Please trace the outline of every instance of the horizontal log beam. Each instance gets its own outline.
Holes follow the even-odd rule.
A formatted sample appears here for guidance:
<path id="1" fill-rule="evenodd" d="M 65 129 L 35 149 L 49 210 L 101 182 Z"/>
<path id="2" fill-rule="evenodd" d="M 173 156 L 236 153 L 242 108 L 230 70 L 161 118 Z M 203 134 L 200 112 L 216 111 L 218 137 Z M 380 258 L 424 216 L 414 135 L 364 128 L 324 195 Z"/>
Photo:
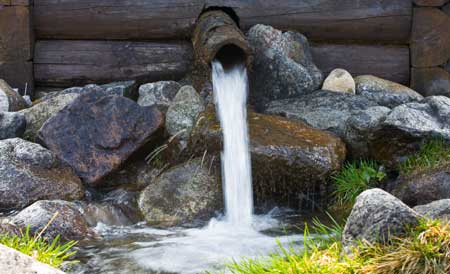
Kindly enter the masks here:
<path id="1" fill-rule="evenodd" d="M 332 70 L 336 68 L 342 68 L 347 70 L 354 76 L 369 74 L 403 84 L 409 85 L 410 77 L 410 65 L 409 48 L 405 46 L 361 45 L 320 44 L 312 46 L 313 58 L 317 66 L 324 72 L 325 76 Z"/>
<path id="2" fill-rule="evenodd" d="M 37 36 L 41 39 L 96 39 L 100 40 L 115 39 L 133 39 L 137 40 L 160 39 L 189 39 L 197 18 L 205 8 L 216 6 L 233 8 L 240 20 L 240 24 L 245 30 L 258 23 L 271 25 L 282 30 L 297 30 L 313 40 L 349 40 L 384 41 L 406 43 L 409 38 L 412 14 L 412 2 L 408 0 L 323 0 L 319 1 L 303 0 L 288 0 L 284 1 L 262 0 L 64 0 L 34 0 L 34 14 Z"/>
<path id="3" fill-rule="evenodd" d="M 34 62 L 34 72 L 37 85 L 46 86 L 66 87 L 91 83 L 104 83 L 122 80 L 155 81 L 167 79 L 178 80 L 188 72 L 193 59 L 192 45 L 188 42 L 170 42 L 166 43 L 148 42 L 98 41 L 48 40 L 50 41 L 37 41 Z M 354 75 L 371 74 L 405 84 L 409 83 L 409 47 L 397 46 L 377 46 L 313 44 L 313 52 L 314 60 L 320 69 L 327 73 L 338 67 L 346 69 Z"/>

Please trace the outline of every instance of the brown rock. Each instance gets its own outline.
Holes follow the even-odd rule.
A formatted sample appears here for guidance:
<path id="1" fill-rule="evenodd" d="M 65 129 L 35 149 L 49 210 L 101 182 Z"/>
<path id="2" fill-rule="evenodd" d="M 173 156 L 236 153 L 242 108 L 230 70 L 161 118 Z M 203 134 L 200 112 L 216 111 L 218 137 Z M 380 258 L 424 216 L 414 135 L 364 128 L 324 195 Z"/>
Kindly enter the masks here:
<path id="1" fill-rule="evenodd" d="M 14 112 L 26 108 L 26 103 L 22 97 L 14 90 L 9 86 L 7 82 L 1 79 L 0 80 L 0 111 L 7 112 Z"/>
<path id="2" fill-rule="evenodd" d="M 163 117 L 156 107 L 141 107 L 130 99 L 114 95 L 110 95 L 106 92 L 100 90 L 85 93 L 81 95 L 70 104 L 51 118 L 44 124 L 39 132 L 39 137 L 46 146 L 73 167 L 78 176 L 82 178 L 86 183 L 93 184 L 106 175 L 120 166 L 130 155 L 147 142 L 149 137 L 163 124 Z"/>
<path id="3" fill-rule="evenodd" d="M 450 58 L 450 18 L 441 10 L 434 8 L 415 8 L 412 28 L 411 49 L 411 58 L 413 67 L 430 67 L 442 65 Z"/>
<path id="4" fill-rule="evenodd" d="M 442 6 L 450 0 L 414 0 L 414 3 L 419 6 L 439 7 Z"/>
<path id="5" fill-rule="evenodd" d="M 450 73 L 443 69 L 438 67 L 433 68 L 413 68 L 412 70 L 411 87 L 419 92 L 424 96 L 441 95 L 450 96 Z"/>
<path id="6" fill-rule="evenodd" d="M 248 118 L 250 137 L 250 146 L 256 206 L 273 206 L 274 204 L 299 208 L 311 208 L 324 193 L 327 177 L 333 172 L 339 169 L 346 155 L 345 144 L 338 138 L 331 134 L 311 127 L 301 122 L 294 122 L 279 116 L 259 114 L 249 110 Z M 222 150 L 222 135 L 220 126 L 216 119 L 215 112 L 211 106 L 198 119 L 197 126 L 192 133 L 190 148 L 196 153 L 201 155 L 206 150 L 210 153 L 216 153 Z"/>

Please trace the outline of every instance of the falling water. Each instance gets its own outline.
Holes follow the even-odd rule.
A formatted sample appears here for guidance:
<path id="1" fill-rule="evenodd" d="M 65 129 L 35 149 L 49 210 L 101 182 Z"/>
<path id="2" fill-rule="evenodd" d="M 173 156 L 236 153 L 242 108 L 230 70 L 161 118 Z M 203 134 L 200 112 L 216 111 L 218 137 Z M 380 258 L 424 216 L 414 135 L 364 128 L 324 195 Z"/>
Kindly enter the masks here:
<path id="1" fill-rule="evenodd" d="M 251 168 L 248 135 L 246 105 L 248 89 L 247 74 L 245 66 L 241 63 L 225 70 L 219 61 L 213 61 L 212 66 L 212 77 L 216 107 L 219 116 L 224 138 L 224 149 L 222 155 L 222 169 L 225 200 L 225 205 L 226 219 L 230 224 L 249 227 L 252 223 L 253 206 Z"/>

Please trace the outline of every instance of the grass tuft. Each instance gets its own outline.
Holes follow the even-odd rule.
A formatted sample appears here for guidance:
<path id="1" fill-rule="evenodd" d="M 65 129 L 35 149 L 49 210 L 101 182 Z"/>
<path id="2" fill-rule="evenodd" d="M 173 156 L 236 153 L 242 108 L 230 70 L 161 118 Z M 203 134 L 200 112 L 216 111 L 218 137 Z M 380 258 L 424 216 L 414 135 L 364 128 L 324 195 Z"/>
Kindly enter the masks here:
<path id="1" fill-rule="evenodd" d="M 0 244 L 4 245 L 32 257 L 38 261 L 52 266 L 56 268 L 61 268 L 62 264 L 73 256 L 77 252 L 71 249 L 78 243 L 75 241 L 70 241 L 63 244 L 59 244 L 59 235 L 52 240 L 54 241 L 49 241 L 46 239 L 39 236 L 30 236 L 29 226 L 25 229 L 25 233 L 21 232 L 21 235 L 14 235 L 6 234 L 0 235 Z M 76 263 L 76 261 L 69 261 L 70 264 Z"/>
<path id="2" fill-rule="evenodd" d="M 439 167 L 450 163 L 450 146 L 445 140 L 441 139 L 432 139 L 423 145 L 419 152 L 409 157 L 407 160 L 400 164 L 399 169 L 402 174 L 409 174 L 413 172 L 418 172 Z"/>
<path id="3" fill-rule="evenodd" d="M 376 187 L 386 176 L 382 169 L 382 167 L 373 161 L 361 161 L 358 163 L 347 163 L 337 175 L 333 177 L 335 188 L 334 195 L 337 200 L 337 202 L 340 206 L 351 205 L 355 202 L 357 196 L 362 192 L 370 188 Z"/>

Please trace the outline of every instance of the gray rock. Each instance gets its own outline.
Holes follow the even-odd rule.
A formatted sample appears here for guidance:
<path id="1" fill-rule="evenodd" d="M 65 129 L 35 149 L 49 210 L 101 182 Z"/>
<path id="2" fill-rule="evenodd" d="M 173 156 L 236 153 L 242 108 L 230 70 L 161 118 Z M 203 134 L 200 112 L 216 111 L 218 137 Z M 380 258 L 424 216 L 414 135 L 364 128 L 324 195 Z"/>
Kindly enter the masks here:
<path id="1" fill-rule="evenodd" d="M 71 168 L 63 163 L 50 151 L 37 144 L 36 144 L 17 138 L 0 141 L 0 209 L 22 208 L 36 201 L 44 199 L 53 199 L 74 200 L 83 198 L 84 194 L 84 189 L 80 179 L 76 177 Z"/>
<path id="2" fill-rule="evenodd" d="M 394 166 L 405 159 L 410 154 L 416 152 L 424 141 L 434 137 L 439 137 L 445 139 L 450 140 L 450 98 L 442 96 L 430 96 L 419 102 L 409 103 L 401 105 L 393 109 L 374 131 L 370 135 L 369 144 L 372 157 L 388 166 Z"/>
<path id="3" fill-rule="evenodd" d="M 314 64 L 307 39 L 299 33 L 289 31 L 284 33 L 269 26 L 259 24 L 252 27 L 248 33 L 248 40 L 254 51 L 254 56 L 253 69 L 249 79 L 252 84 L 250 94 L 250 101 L 259 108 L 271 100 L 290 98 L 310 93 L 320 87 L 323 79 L 322 73 Z"/>
<path id="4" fill-rule="evenodd" d="M 415 206 L 413 209 L 420 214 L 429 218 L 436 219 L 441 219 L 450 220 L 450 199 L 444 199 L 435 201 L 432 202 L 427 204 Z"/>
<path id="5" fill-rule="evenodd" d="M 347 71 L 343 69 L 334 69 L 334 70 L 330 72 L 330 73 L 324 81 L 324 82 L 322 86 L 322 90 L 326 90 L 338 92 L 344 92 L 348 93 L 355 94 L 355 82 L 351 74 Z"/>
<path id="6" fill-rule="evenodd" d="M 13 249 L 0 244 L 0 272 L 4 274 L 19 274 L 17 273 L 26 274 L 63 274 L 65 273 L 48 265 L 37 261 L 37 260 L 31 257 Z"/>
<path id="7" fill-rule="evenodd" d="M 137 91 L 137 85 L 136 81 L 132 80 L 130 81 L 122 81 L 105 84 L 100 86 L 102 88 L 108 93 L 129 98 L 133 100 L 136 100 L 138 96 Z"/>
<path id="8" fill-rule="evenodd" d="M 370 75 L 363 75 L 355 78 L 356 86 L 356 93 L 366 97 L 370 100 L 372 100 L 376 102 L 380 105 L 392 108 L 402 104 L 422 100 L 423 96 L 411 89 L 407 87 L 394 82 L 383 79 Z"/>
<path id="9" fill-rule="evenodd" d="M 200 218 L 207 219 L 211 217 L 215 211 L 223 208 L 222 199 L 222 189 L 220 179 L 209 172 L 207 162 L 202 162 L 201 157 L 172 168 L 165 172 L 152 184 L 147 187 L 141 194 L 138 201 L 140 210 L 149 224 L 161 226 L 172 226 L 190 222 Z"/>
<path id="10" fill-rule="evenodd" d="M 280 115 L 292 120 L 303 121 L 315 128 L 331 131 L 341 137 L 350 147 L 351 153 L 355 156 L 360 156 L 365 154 L 368 149 L 364 146 L 366 136 L 369 129 L 364 127 L 359 120 L 371 117 L 372 123 L 367 125 L 367 127 L 374 127 L 376 123 L 382 120 L 382 116 L 387 112 L 387 108 L 372 108 L 379 106 L 375 103 L 362 96 L 328 91 L 316 91 L 314 93 L 297 98 L 272 101 L 266 107 L 265 113 Z"/>
<path id="11" fill-rule="evenodd" d="M 433 170 L 412 172 L 412 174 L 400 176 L 393 185 L 393 187 L 389 187 L 388 191 L 410 206 L 425 204 L 437 200 L 450 198 L 450 167 L 445 167 L 443 168 L 438 168 Z"/>
<path id="12" fill-rule="evenodd" d="M 24 134 L 26 126 L 26 121 L 25 117 L 22 113 L 16 112 L 0 112 L 0 140 L 11 138 L 20 137 Z"/>
<path id="13" fill-rule="evenodd" d="M 149 83 L 139 86 L 139 93 L 138 104 L 142 106 L 149 106 L 156 105 L 162 113 L 166 113 L 169 107 L 171 102 L 174 98 L 181 87 L 181 85 L 174 81 L 158 81 L 160 82 Z"/>
<path id="14" fill-rule="evenodd" d="M 365 191 L 358 196 L 350 215 L 347 220 L 343 233 L 343 244 L 348 245 L 357 240 L 364 239 L 372 243 L 379 241 L 383 242 L 389 240 L 390 237 L 400 236 L 404 234 L 407 226 L 417 225 L 420 215 L 407 206 L 402 202 L 390 194 L 380 189 L 371 189 Z"/>
<path id="15" fill-rule="evenodd" d="M 60 200 L 42 200 L 34 203 L 21 211 L 15 216 L 12 218 L 12 222 L 23 229 L 29 226 L 31 235 L 34 235 L 40 232 L 57 212 L 56 216 L 45 231 L 43 236 L 53 240 L 58 234 L 63 241 L 84 239 L 89 233 L 88 225 L 82 214 L 74 203 Z"/>
<path id="16" fill-rule="evenodd" d="M 2 79 L 0 79 L 0 112 L 13 112 L 18 111 L 27 107 L 27 103 L 26 102 L 19 93 L 10 87 L 7 83 L 7 82 Z"/>
<path id="17" fill-rule="evenodd" d="M 167 111 L 166 118 L 166 122 L 165 126 L 168 133 L 173 136 L 178 134 L 181 139 L 187 139 L 191 132 L 196 120 L 198 116 L 204 109 L 204 105 L 203 100 L 201 97 L 192 86 L 183 86 L 178 92 L 169 107 Z"/>
<path id="18" fill-rule="evenodd" d="M 25 117 L 26 121 L 26 129 L 24 134 L 24 138 L 31 141 L 35 141 L 39 130 L 45 122 L 57 113 L 66 106 L 75 100 L 80 94 L 74 93 L 66 93 L 51 98 L 41 102 L 35 105 L 30 108 L 20 111 Z"/>

